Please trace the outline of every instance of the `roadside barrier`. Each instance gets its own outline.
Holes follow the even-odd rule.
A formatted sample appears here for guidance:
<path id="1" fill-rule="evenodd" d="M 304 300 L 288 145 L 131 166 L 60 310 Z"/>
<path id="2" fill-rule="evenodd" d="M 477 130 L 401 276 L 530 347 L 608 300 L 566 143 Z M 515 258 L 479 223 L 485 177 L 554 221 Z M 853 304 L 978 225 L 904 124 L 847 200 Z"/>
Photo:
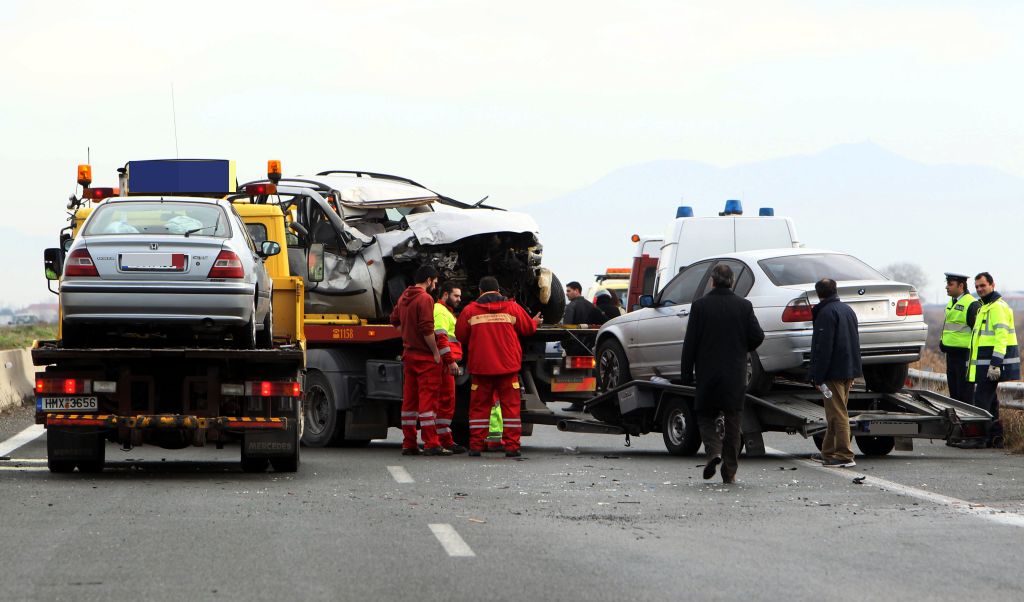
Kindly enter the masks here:
<path id="1" fill-rule="evenodd" d="M 16 406 L 33 397 L 35 370 L 29 350 L 25 349 L 0 350 L 0 412 L 10 407 Z"/>
<path id="2" fill-rule="evenodd" d="M 999 384 L 997 390 L 1000 402 L 1000 407 L 1018 410 L 1024 410 L 1024 382 L 1005 382 Z M 908 379 L 914 385 L 921 383 L 927 388 L 932 388 L 927 386 L 937 384 L 946 390 L 946 374 L 910 369 Z"/>

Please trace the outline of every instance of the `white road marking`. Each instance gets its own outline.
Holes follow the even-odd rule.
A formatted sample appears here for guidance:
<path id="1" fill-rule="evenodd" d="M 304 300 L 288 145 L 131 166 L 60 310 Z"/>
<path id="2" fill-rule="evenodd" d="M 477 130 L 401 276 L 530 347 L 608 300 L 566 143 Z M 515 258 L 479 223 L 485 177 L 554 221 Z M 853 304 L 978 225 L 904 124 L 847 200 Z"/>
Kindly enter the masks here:
<path id="1" fill-rule="evenodd" d="M 866 475 L 851 471 L 846 474 L 866 477 L 862 485 L 873 485 L 897 494 L 949 507 L 959 513 L 976 517 L 996 523 L 1009 526 L 1024 527 L 1024 515 L 979 504 L 902 484 L 878 477 Z M 803 464 L 827 473 L 843 475 L 841 471 L 845 469 L 828 468 L 817 462 L 810 460 L 772 448 L 766 447 L 767 452 L 794 460 Z"/>
<path id="2" fill-rule="evenodd" d="M 475 553 L 472 550 L 450 524 L 429 524 L 429 527 L 435 536 L 444 548 L 450 557 L 476 557 Z"/>
<path id="3" fill-rule="evenodd" d="M 47 460 L 44 458 L 12 458 L 8 460 L 0 461 L 0 467 L 8 464 L 46 464 Z"/>
<path id="4" fill-rule="evenodd" d="M 0 443 L 0 456 L 5 456 L 13 451 L 34 440 L 40 436 L 45 432 L 45 428 L 41 425 L 32 425 L 15 435 Z"/>
<path id="5" fill-rule="evenodd" d="M 0 465 L 0 471 L 25 472 L 44 472 L 50 470 L 45 466 L 14 466 Z"/>
<path id="6" fill-rule="evenodd" d="M 392 476 L 396 482 L 405 484 L 406 483 L 415 483 L 415 481 L 407 470 L 401 466 L 387 466 L 387 470 Z"/>

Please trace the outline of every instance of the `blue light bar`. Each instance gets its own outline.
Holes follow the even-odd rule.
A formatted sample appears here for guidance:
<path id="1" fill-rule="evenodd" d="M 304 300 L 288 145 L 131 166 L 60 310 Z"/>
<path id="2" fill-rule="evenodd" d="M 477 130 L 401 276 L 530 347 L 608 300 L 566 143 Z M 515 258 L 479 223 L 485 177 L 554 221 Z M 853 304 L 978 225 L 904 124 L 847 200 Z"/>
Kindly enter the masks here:
<path id="1" fill-rule="evenodd" d="M 722 215 L 742 215 L 743 211 L 741 203 L 739 200 L 731 199 L 733 200 L 727 200 L 725 204 L 725 209 Z"/>
<path id="2" fill-rule="evenodd" d="M 176 160 L 149 160 L 128 162 L 128 191 L 132 194 L 224 194 L 236 192 L 235 161 L 223 160 L 189 159 Z"/>
<path id="3" fill-rule="evenodd" d="M 677 208 L 676 218 L 689 217 L 693 217 L 694 213 L 692 207 L 688 206 L 681 206 Z"/>
<path id="4" fill-rule="evenodd" d="M 774 216 L 774 209 L 772 208 L 764 207 L 759 209 L 759 216 Z"/>

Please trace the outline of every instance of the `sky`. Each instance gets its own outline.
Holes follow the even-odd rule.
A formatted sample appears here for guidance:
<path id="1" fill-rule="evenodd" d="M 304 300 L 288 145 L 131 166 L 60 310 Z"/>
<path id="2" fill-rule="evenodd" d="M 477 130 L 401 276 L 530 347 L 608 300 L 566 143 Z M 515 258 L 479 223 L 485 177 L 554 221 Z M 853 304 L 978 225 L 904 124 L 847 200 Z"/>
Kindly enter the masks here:
<path id="1" fill-rule="evenodd" d="M 455 198 L 471 201 L 490 195 L 490 204 L 513 208 L 568 194 L 621 167 L 661 159 L 687 159 L 723 167 L 788 155 L 811 154 L 840 143 L 870 141 L 919 162 L 982 165 L 1024 177 L 1024 81 L 1018 76 L 1024 61 L 1024 4 L 1012 2 L 882 1 L 668 2 L 379 2 L 30 2 L 0 1 L 3 68 L 0 72 L 0 208 L 8 218 L 0 225 L 0 244 L 17 285 L 0 294 L 0 306 L 47 299 L 40 254 L 65 221 L 63 206 L 74 189 L 75 166 L 91 155 L 95 185 L 116 185 L 115 168 L 134 158 L 234 158 L 242 179 L 260 177 L 267 159 L 281 159 L 289 175 L 334 167 L 402 174 Z M 570 227 L 543 236 L 575 236 Z"/>

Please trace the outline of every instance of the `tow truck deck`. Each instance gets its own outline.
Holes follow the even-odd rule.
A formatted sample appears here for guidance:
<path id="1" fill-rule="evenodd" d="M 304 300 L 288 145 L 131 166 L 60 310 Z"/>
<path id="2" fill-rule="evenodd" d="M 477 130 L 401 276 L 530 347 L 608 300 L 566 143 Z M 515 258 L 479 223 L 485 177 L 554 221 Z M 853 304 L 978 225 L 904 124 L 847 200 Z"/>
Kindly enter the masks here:
<path id="1" fill-rule="evenodd" d="M 661 431 L 668 451 L 674 455 L 694 455 L 702 445 L 692 405 L 696 390 L 691 386 L 635 380 L 594 396 L 584 404 L 593 419 L 574 418 L 548 409 L 529 407 L 523 413 L 523 423 L 555 425 L 560 431 L 634 436 Z M 911 450 L 913 438 L 952 440 L 983 436 L 992 416 L 986 411 L 927 390 L 905 389 L 895 393 L 881 394 L 858 388 L 851 392 L 848 405 L 852 435 L 864 455 L 885 455 L 894 449 Z M 747 395 L 742 428 L 744 445 L 748 455 L 764 455 L 763 432 L 782 432 L 814 439 L 818 447 L 826 429 L 825 414 L 820 394 L 810 386 L 793 383 L 781 383 L 769 394 L 762 397 Z"/>

